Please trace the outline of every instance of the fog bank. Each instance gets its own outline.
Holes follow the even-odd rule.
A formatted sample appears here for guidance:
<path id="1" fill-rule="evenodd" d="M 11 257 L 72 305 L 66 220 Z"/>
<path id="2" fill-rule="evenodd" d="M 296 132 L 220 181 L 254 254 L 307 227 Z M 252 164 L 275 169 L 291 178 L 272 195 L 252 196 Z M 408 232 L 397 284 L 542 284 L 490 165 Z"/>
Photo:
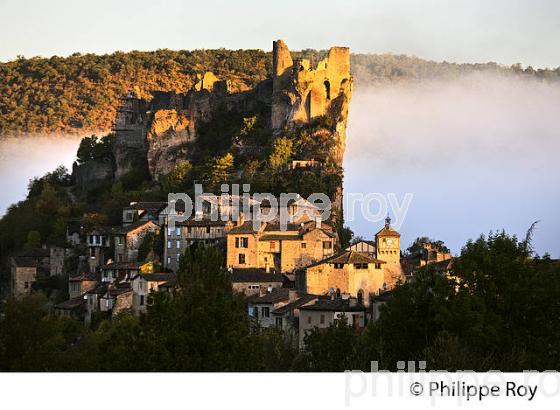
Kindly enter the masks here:
<path id="1" fill-rule="evenodd" d="M 560 85 L 509 77 L 474 74 L 450 81 L 435 81 L 412 84 L 394 84 L 376 88 L 356 88 L 350 108 L 345 166 L 345 192 L 396 192 L 401 199 L 406 191 L 415 195 L 401 231 L 404 249 L 417 236 L 426 235 L 444 240 L 456 253 L 468 239 L 502 228 L 523 238 L 532 221 L 541 220 L 534 237 L 537 250 L 541 254 L 547 251 L 556 257 L 560 257 L 560 193 L 558 187 L 560 143 Z M 370 239 L 380 227 L 359 219 L 346 222 L 357 234 Z"/>
<path id="2" fill-rule="evenodd" d="M 61 165 L 66 166 L 70 171 L 81 139 L 82 138 L 74 136 L 27 136 L 29 137 L 5 138 L 0 139 L 0 190 L 2 194 L 0 198 L 0 215 L 5 214 L 7 208 L 12 204 L 25 199 L 29 180 L 35 177 L 39 177 Z"/>

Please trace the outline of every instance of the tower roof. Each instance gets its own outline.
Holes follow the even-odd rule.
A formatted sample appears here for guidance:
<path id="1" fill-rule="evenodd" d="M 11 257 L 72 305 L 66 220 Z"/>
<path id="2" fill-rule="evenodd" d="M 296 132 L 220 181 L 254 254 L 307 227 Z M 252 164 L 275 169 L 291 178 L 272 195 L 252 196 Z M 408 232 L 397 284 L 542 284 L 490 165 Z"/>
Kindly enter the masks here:
<path id="1" fill-rule="evenodd" d="M 377 232 L 375 236 L 389 236 L 400 237 L 400 233 L 395 230 L 391 227 L 391 219 L 388 215 L 385 221 L 385 225 L 381 230 Z"/>

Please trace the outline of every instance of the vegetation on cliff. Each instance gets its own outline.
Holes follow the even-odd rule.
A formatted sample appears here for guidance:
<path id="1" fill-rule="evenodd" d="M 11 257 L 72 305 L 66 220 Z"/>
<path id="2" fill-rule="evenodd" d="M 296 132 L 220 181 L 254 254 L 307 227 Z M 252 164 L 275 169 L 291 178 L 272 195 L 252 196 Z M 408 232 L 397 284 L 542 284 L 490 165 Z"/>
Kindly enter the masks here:
<path id="1" fill-rule="evenodd" d="M 152 52 L 133 51 L 128 53 L 118 52 L 109 55 L 75 54 L 68 57 L 34 58 L 19 58 L 15 61 L 0 63 L 0 135 L 25 133 L 90 132 L 108 132 L 114 119 L 120 96 L 133 89 L 142 97 L 149 98 L 152 90 L 183 91 L 188 90 L 196 80 L 196 75 L 205 71 L 212 71 L 221 79 L 231 80 L 234 90 L 243 90 L 254 85 L 271 75 L 271 54 L 260 50 L 231 50 L 219 49 L 186 51 L 159 50 Z M 494 63 L 470 64 L 439 63 L 401 55 L 353 54 L 351 58 L 352 70 L 357 86 L 381 83 L 387 81 L 416 80 L 445 77 L 456 77 L 462 74 L 478 71 L 520 75 L 550 80 L 560 80 L 560 70 L 523 68 L 519 65 L 508 67 L 498 65 Z M 300 52 L 294 52 L 294 57 L 305 57 L 316 63 L 325 56 L 325 51 L 305 50 Z"/>

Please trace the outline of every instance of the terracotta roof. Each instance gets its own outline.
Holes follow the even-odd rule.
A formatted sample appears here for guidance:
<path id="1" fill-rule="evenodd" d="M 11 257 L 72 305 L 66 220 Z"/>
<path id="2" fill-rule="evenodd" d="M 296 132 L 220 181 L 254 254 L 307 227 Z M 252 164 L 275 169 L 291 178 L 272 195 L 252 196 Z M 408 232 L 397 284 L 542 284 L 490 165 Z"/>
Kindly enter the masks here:
<path id="1" fill-rule="evenodd" d="M 299 232 L 299 231 L 301 227 L 299 224 L 292 224 L 290 223 L 286 224 L 286 229 L 282 229 L 282 227 L 279 223 L 276 223 L 272 224 L 267 224 L 267 225 L 264 230 L 265 232 L 276 231 L 286 232 L 289 231 L 295 231 Z"/>
<path id="2" fill-rule="evenodd" d="M 267 273 L 264 269 L 254 268 L 233 268 L 232 273 L 232 277 L 231 279 L 232 283 L 243 283 L 247 282 L 264 283 L 282 282 L 282 275 L 278 274 L 271 273 Z"/>
<path id="3" fill-rule="evenodd" d="M 322 260 L 312 264 L 306 267 L 311 267 L 327 263 L 332 264 L 343 264 L 366 263 L 385 263 L 387 262 L 377 259 L 373 258 L 365 254 L 355 251 L 351 251 L 347 250 L 339 253 L 335 255 Z"/>
<path id="4" fill-rule="evenodd" d="M 241 226 L 236 226 L 229 230 L 228 234 L 253 234 L 258 232 L 258 231 L 254 229 L 252 221 L 247 221 L 240 225 Z"/>
<path id="5" fill-rule="evenodd" d="M 395 230 L 388 225 L 385 225 L 381 230 L 376 233 L 376 236 L 393 236 L 400 237 L 400 233 Z"/>
<path id="6" fill-rule="evenodd" d="M 36 259 L 32 257 L 23 256 L 13 257 L 14 262 L 17 267 L 34 267 L 36 268 L 38 264 Z"/>

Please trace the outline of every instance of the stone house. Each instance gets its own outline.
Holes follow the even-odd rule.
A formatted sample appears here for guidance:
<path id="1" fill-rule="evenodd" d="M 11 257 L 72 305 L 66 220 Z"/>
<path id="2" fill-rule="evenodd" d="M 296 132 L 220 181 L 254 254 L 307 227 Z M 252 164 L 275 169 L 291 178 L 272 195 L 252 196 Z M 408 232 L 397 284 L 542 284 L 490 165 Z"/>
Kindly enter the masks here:
<path id="1" fill-rule="evenodd" d="M 79 320 L 84 320 L 86 314 L 86 310 L 87 302 L 84 296 L 78 296 L 60 303 L 59 303 L 54 306 L 54 310 L 55 314 L 62 317 L 75 318 Z"/>
<path id="2" fill-rule="evenodd" d="M 115 251 L 114 256 L 114 260 L 117 262 L 136 262 L 138 259 L 138 253 L 139 249 L 142 244 L 144 239 L 149 232 L 158 235 L 160 228 L 153 220 L 148 220 L 146 221 L 138 221 L 127 225 L 121 228 L 115 229 L 113 234 Z"/>
<path id="3" fill-rule="evenodd" d="M 268 328 L 276 326 L 274 314 L 272 314 L 275 309 L 297 299 L 297 292 L 286 288 L 275 288 L 264 294 L 251 296 L 247 299 L 248 307 L 248 313 L 253 325 L 262 328 Z"/>
<path id="4" fill-rule="evenodd" d="M 131 279 L 131 283 L 133 294 L 133 300 L 132 304 L 135 314 L 146 313 L 149 302 L 150 293 L 159 291 L 159 286 L 168 283 L 169 281 L 176 280 L 176 275 L 171 273 L 147 273 L 149 274 L 139 273 Z"/>
<path id="5" fill-rule="evenodd" d="M 125 226 L 138 222 L 142 222 L 153 221 L 157 223 L 161 212 L 167 206 L 167 202 L 131 202 L 129 206 L 123 208 L 122 224 Z"/>
<path id="6" fill-rule="evenodd" d="M 387 288 L 383 267 L 385 262 L 354 251 L 344 251 L 338 254 L 315 263 L 297 271 L 296 276 L 296 288 L 301 291 L 313 294 L 322 295 L 335 292 L 348 294 L 368 303 L 369 295 L 376 295 Z"/>
<path id="7" fill-rule="evenodd" d="M 72 299 L 82 295 L 87 292 L 93 289 L 97 286 L 98 282 L 98 278 L 94 275 L 90 274 L 82 274 L 78 276 L 73 276 L 68 279 L 68 284 L 69 298 Z"/>
<path id="8" fill-rule="evenodd" d="M 31 257 L 20 256 L 11 258 L 11 295 L 15 297 L 21 297 L 31 293 L 33 284 L 37 279 L 37 274 L 38 264 L 36 259 Z"/>
<path id="9" fill-rule="evenodd" d="M 375 241 L 361 240 L 355 243 L 354 243 L 344 250 L 357 252 L 374 258 L 378 257 L 377 256 Z"/>
<path id="10" fill-rule="evenodd" d="M 147 273 L 153 270 L 153 263 L 129 262 L 112 262 L 101 267 L 101 282 L 106 283 L 112 283 L 116 282 L 129 281 L 139 273 Z"/>
<path id="11" fill-rule="evenodd" d="M 176 222 L 174 230 L 165 224 L 164 229 L 164 267 L 175 272 L 178 268 L 180 258 L 187 248 L 194 246 L 219 246 L 225 242 L 226 232 L 228 224 L 223 221 L 213 221 L 207 218 L 201 220 L 197 220 L 193 217 L 181 222 Z"/>
<path id="12" fill-rule="evenodd" d="M 64 274 L 64 268 L 65 252 L 63 248 L 57 247 L 44 247 L 40 248 L 34 248 L 23 252 L 21 255 L 11 258 L 11 275 L 10 286 L 12 295 L 18 297 L 31 293 L 32 286 L 39 278 L 60 275 Z"/>
<path id="13" fill-rule="evenodd" d="M 99 299 L 100 312 L 109 312 L 113 317 L 125 310 L 133 308 L 133 291 L 130 283 L 124 283 L 114 286 L 109 286 L 104 294 Z"/>
<path id="14" fill-rule="evenodd" d="M 305 337 L 313 328 L 325 329 L 340 320 L 343 315 L 347 318 L 347 324 L 355 329 L 359 332 L 365 328 L 367 311 L 366 307 L 354 298 L 349 298 L 347 294 L 341 297 L 333 297 L 329 299 L 318 299 L 314 302 L 299 307 L 299 346 L 303 348 Z"/>
<path id="15" fill-rule="evenodd" d="M 83 231 L 82 218 L 71 218 L 67 220 L 66 234 L 66 238 L 67 242 L 73 246 L 77 246 L 81 244 Z"/>
<path id="16" fill-rule="evenodd" d="M 233 290 L 243 294 L 248 297 L 256 295 L 261 295 L 271 291 L 274 289 L 282 287 L 283 283 L 283 279 L 282 275 L 273 273 L 266 272 L 265 270 L 256 268 L 230 268 L 232 286 Z"/>
<path id="17" fill-rule="evenodd" d="M 110 257 L 111 237 L 112 231 L 110 227 L 96 227 L 87 232 L 86 238 L 86 244 L 88 248 L 88 260 L 90 271 L 95 272 L 98 268 L 106 263 Z"/>
<path id="18" fill-rule="evenodd" d="M 322 224 L 320 229 L 314 221 L 300 224 L 287 224 L 287 229 L 283 230 L 280 224 L 264 223 L 256 230 L 252 222 L 245 222 L 229 230 L 227 234 L 227 266 L 233 268 L 257 268 L 284 273 L 288 273 L 322 259 L 333 254 L 336 241 L 336 236 L 327 224 Z"/>

